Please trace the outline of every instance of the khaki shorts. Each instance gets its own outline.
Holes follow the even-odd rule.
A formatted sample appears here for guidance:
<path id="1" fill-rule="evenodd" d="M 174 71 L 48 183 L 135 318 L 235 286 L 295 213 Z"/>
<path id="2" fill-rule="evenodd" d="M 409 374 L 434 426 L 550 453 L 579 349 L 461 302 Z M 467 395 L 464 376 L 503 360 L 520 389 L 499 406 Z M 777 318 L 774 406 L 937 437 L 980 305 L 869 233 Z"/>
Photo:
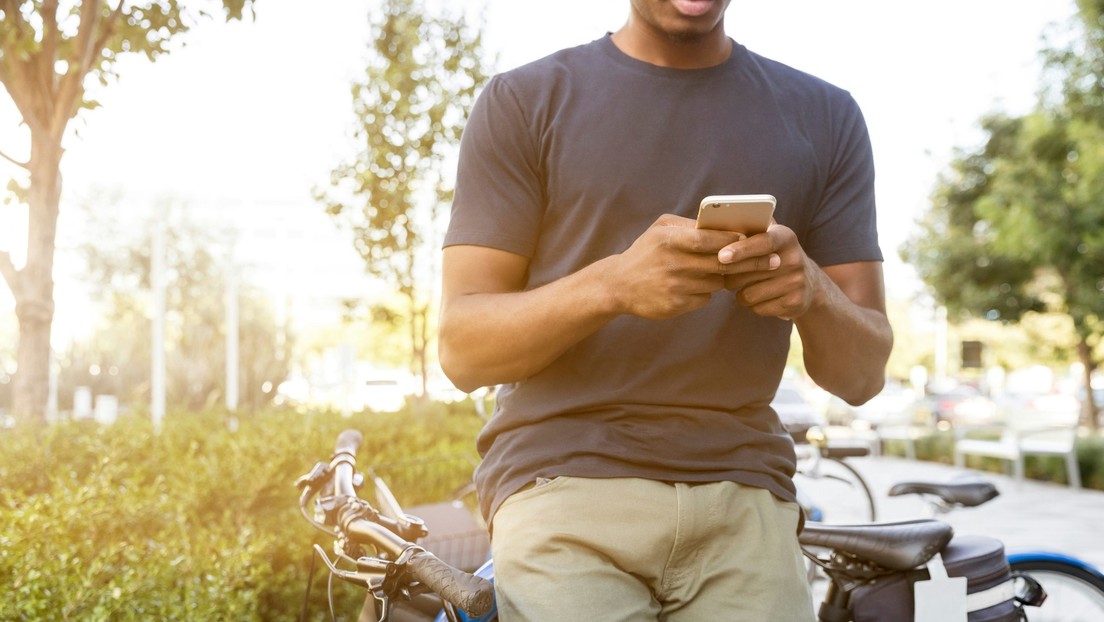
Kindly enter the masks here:
<path id="1" fill-rule="evenodd" d="M 674 484 L 634 478 L 599 479 L 562 477 L 540 481 L 507 498 L 494 517 L 492 542 L 499 616 L 504 622 L 569 620 L 608 621 L 813 621 L 813 609 L 802 556 L 796 538 L 799 510 L 796 504 L 780 501 L 768 491 L 729 482 Z"/>

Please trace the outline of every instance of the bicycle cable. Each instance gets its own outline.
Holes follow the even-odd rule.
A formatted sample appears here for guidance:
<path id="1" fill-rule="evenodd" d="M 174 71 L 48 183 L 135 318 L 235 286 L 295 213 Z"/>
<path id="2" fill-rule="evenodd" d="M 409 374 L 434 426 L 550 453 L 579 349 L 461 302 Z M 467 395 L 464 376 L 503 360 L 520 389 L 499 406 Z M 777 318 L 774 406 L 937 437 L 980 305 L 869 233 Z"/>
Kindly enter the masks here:
<path id="1" fill-rule="evenodd" d="M 312 548 L 311 562 L 308 574 L 306 590 L 304 598 L 303 607 L 300 618 L 300 622 L 307 622 L 307 618 L 309 611 L 309 604 L 312 585 L 316 569 L 317 555 L 318 553 Z"/>
<path id="2" fill-rule="evenodd" d="M 334 574 L 330 573 L 328 577 L 328 600 L 331 622 L 337 622 L 336 619 L 334 599 Z"/>

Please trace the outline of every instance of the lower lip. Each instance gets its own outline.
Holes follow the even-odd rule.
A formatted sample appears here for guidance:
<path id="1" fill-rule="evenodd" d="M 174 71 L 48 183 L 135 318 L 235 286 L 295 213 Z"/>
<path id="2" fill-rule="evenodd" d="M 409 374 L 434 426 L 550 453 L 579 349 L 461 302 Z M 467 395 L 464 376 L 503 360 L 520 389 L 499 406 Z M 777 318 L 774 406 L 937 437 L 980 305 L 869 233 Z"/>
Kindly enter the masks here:
<path id="1" fill-rule="evenodd" d="M 683 15 L 694 17 L 700 16 L 708 13 L 714 4 L 714 0 L 673 0 L 673 6 Z"/>

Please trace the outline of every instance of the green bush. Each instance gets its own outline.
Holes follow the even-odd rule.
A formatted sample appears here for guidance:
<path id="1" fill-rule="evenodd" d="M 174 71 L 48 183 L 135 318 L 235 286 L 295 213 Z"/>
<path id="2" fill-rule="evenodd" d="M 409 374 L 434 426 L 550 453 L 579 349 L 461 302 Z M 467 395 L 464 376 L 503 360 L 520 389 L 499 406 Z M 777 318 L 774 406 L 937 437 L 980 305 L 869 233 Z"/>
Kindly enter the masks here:
<path id="1" fill-rule="evenodd" d="M 1097 434 L 1090 434 L 1079 437 L 1077 452 L 1083 487 L 1104 491 L 1104 438 Z M 915 444 L 917 459 L 953 465 L 954 431 L 938 431 L 916 439 Z M 1024 462 L 1025 478 L 1068 484 L 1064 459 L 1057 456 L 1026 456 Z M 999 473 L 1009 473 L 1009 462 L 989 457 L 967 456 L 967 466 L 984 471 Z M 904 441 L 889 440 L 885 442 L 884 455 L 905 456 Z M 1000 432 L 992 432 L 994 439 Z"/>
<path id="2" fill-rule="evenodd" d="M 916 446 L 917 457 L 921 459 L 949 464 L 953 462 L 953 452 L 954 436 L 953 432 L 947 431 L 938 431 L 933 434 L 917 439 Z"/>
<path id="3" fill-rule="evenodd" d="M 434 406 L 396 414 L 364 414 L 346 418 L 334 413 L 277 411 L 231 417 L 221 412 L 169 414 L 159 435 L 145 419 L 123 417 L 109 428 L 84 421 L 9 430 L 0 435 L 4 449 L 0 458 L 0 580 L 7 596 L 0 600 L 0 620 L 263 620 L 296 619 L 302 607 L 314 543 L 333 547 L 300 516 L 294 480 L 331 454 L 339 431 L 353 426 L 365 434 L 359 464 L 386 463 L 396 474 L 395 462 L 439 456 L 468 456 L 468 460 L 450 460 L 448 469 L 429 482 L 415 478 L 396 483 L 394 493 L 406 505 L 438 497 L 470 476 L 475 436 L 482 422 L 470 409 Z M 351 586 L 337 586 L 339 619 L 354 619 L 364 592 Z M 324 573 L 316 575 L 311 608 L 314 620 L 328 619 Z"/>
<path id="4" fill-rule="evenodd" d="M 1098 435 L 1079 438 L 1078 443 L 1078 458 L 1083 487 L 1099 490 L 1104 490 L 1104 437 Z"/>

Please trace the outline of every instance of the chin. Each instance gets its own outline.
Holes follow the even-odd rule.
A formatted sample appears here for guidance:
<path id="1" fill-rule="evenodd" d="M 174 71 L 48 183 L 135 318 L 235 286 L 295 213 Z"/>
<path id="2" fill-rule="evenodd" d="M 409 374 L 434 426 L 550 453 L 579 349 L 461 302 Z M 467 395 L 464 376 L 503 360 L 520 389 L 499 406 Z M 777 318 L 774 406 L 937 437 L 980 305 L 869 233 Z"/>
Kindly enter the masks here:
<path id="1" fill-rule="evenodd" d="M 691 29 L 671 29 L 666 31 L 668 38 L 676 43 L 685 44 L 693 44 L 698 43 L 706 39 L 712 31 L 703 32 L 699 30 Z"/>

